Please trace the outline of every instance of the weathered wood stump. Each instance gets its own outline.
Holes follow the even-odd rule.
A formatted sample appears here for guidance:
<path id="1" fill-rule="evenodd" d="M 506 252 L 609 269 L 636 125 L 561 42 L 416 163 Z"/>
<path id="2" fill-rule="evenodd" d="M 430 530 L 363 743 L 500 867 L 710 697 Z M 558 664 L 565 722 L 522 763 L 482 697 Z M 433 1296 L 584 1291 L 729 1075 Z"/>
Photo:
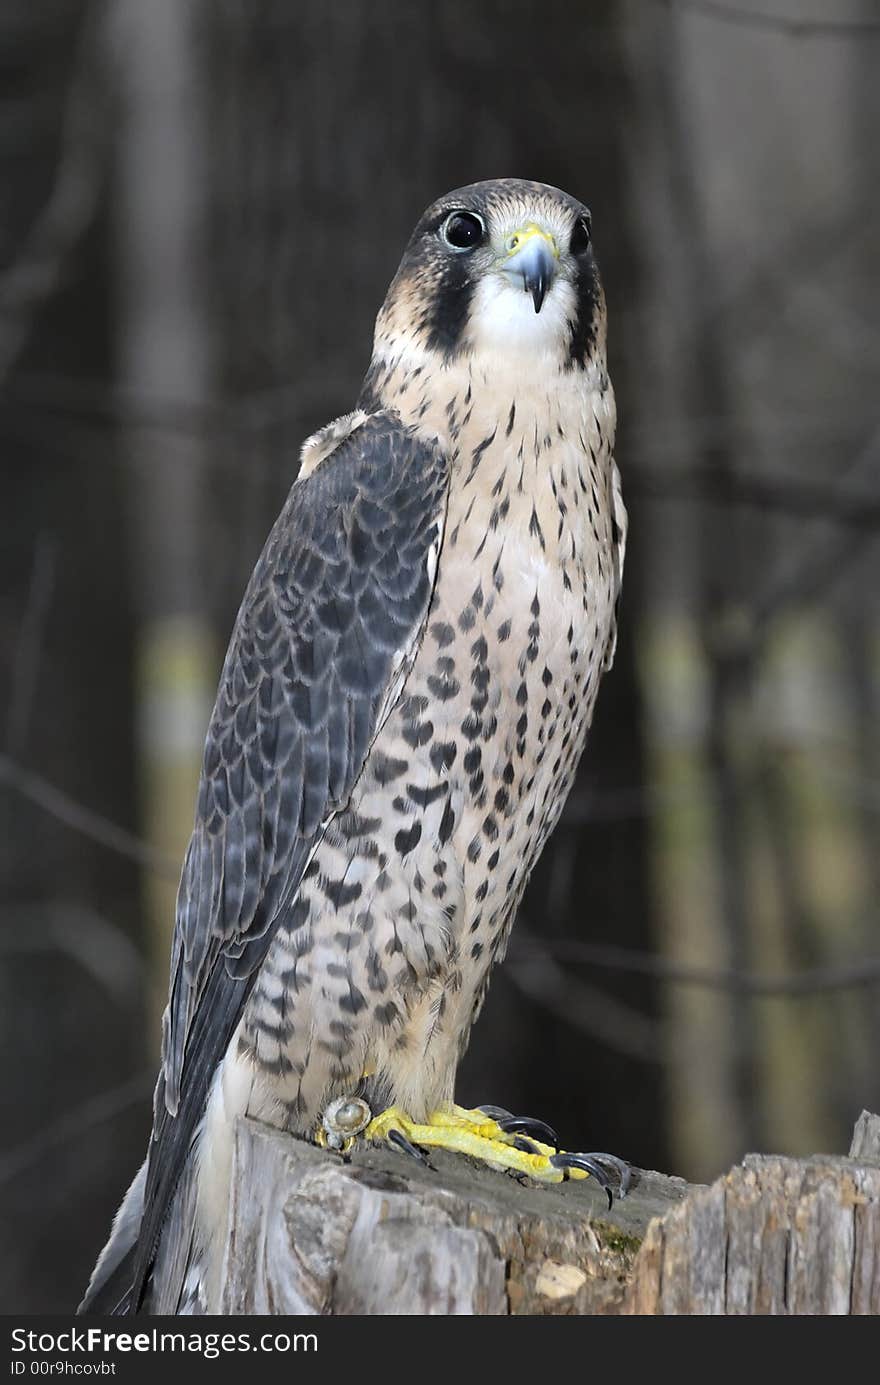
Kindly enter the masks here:
<path id="1" fill-rule="evenodd" d="M 222 1309 L 230 1314 L 863 1314 L 880 1312 L 880 1117 L 860 1116 L 849 1157 L 817 1156 L 801 1159 L 753 1155 L 709 1187 L 639 1170 L 631 1194 L 608 1211 L 603 1194 L 590 1180 L 548 1187 L 530 1186 L 443 1152 L 432 1152 L 430 1169 L 393 1150 L 357 1149 L 349 1161 L 250 1121 L 238 1123 Z"/>

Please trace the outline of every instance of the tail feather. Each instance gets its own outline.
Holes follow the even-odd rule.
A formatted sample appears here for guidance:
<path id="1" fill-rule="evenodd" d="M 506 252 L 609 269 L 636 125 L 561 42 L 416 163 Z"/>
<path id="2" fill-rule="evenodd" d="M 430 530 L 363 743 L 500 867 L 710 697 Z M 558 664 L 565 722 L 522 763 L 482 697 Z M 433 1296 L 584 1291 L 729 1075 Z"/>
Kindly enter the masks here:
<path id="1" fill-rule="evenodd" d="M 142 1218 L 146 1169 L 146 1160 L 135 1177 L 115 1217 L 109 1239 L 97 1262 L 84 1297 L 77 1310 L 78 1315 L 123 1315 L 130 1311 L 136 1252 Z"/>
<path id="2" fill-rule="evenodd" d="M 81 1303 L 76 1310 L 78 1315 L 111 1316 L 123 1316 L 132 1312 L 132 1295 L 135 1261 L 134 1246 L 123 1257 L 121 1261 L 100 1280 L 92 1280 Z"/>

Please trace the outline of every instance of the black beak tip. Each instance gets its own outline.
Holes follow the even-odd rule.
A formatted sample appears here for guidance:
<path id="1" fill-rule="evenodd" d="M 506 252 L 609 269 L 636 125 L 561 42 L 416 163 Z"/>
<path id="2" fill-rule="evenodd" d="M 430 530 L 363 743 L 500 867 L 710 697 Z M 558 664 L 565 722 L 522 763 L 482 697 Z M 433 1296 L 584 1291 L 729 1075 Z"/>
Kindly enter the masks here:
<path id="1" fill-rule="evenodd" d="M 540 312 L 553 282 L 555 275 L 556 267 L 550 251 L 545 245 L 532 243 L 517 253 L 509 267 L 511 273 L 517 277 L 523 290 L 530 295 L 536 314 Z"/>
<path id="2" fill-rule="evenodd" d="M 535 314 L 539 313 L 546 295 L 548 284 L 545 278 L 542 276 L 532 283 L 527 285 L 527 289 L 531 294 L 534 306 Z"/>

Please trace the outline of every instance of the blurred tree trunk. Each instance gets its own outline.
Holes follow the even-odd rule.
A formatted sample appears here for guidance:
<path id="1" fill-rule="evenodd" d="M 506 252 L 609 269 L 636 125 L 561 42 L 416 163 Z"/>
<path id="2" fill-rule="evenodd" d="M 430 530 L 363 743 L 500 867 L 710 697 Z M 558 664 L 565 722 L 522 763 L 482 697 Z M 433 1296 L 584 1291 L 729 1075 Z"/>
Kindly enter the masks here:
<path id="1" fill-rule="evenodd" d="M 857 806 L 857 830 L 860 839 L 864 889 L 855 932 L 859 948 L 868 956 L 877 950 L 877 914 L 880 897 L 880 653 L 877 637 L 880 601 L 876 536 L 873 545 L 867 544 L 867 561 L 858 565 L 855 592 L 842 615 L 855 739 L 854 767 L 863 778 L 863 790 Z M 868 52 L 868 45 L 860 45 L 853 57 L 855 72 L 851 88 L 853 141 L 870 175 L 880 179 L 880 158 L 875 134 L 880 118 L 880 92 L 876 78 L 876 56 Z M 875 1110 L 880 1109 L 880 1069 L 876 1060 L 880 1049 L 880 999 L 876 989 L 868 989 L 861 998 L 861 1044 L 856 1071 L 859 1082 L 859 1099 Z M 869 232 L 856 249 L 851 280 L 865 319 L 875 328 L 880 318 L 880 290 L 875 239 Z M 875 490 L 880 479 L 880 422 L 873 434 L 871 474 Z M 868 0 L 863 0 L 866 18 L 872 9 Z"/>
<path id="2" fill-rule="evenodd" d="M 864 171 L 877 155 L 859 149 L 856 132 L 873 128 L 865 103 L 877 101 L 876 83 L 855 81 L 867 48 L 859 40 L 804 46 L 782 31 L 773 38 L 756 25 L 724 30 L 708 15 L 646 8 L 633 0 L 627 28 L 642 99 L 635 113 L 634 191 L 642 212 L 642 248 L 651 263 L 643 329 L 657 369 L 639 378 L 643 428 L 678 441 L 670 458 L 704 476 L 706 501 L 656 509 L 644 618 L 653 684 L 650 753 L 669 808 L 657 818 L 654 852 L 665 951 L 679 959 L 753 970 L 790 972 L 870 951 L 868 931 L 876 919 L 876 893 L 870 890 L 873 856 L 859 852 L 854 810 L 822 771 L 823 759 L 835 776 L 858 725 L 863 737 L 852 780 L 858 795 L 870 780 L 870 674 L 859 662 L 857 627 L 835 619 L 834 585 L 857 561 L 860 537 L 824 520 L 724 505 L 725 479 L 741 470 L 766 469 L 784 500 L 786 473 L 870 484 L 857 408 L 869 356 L 853 346 L 866 322 L 866 255 L 876 261 L 876 231 Z M 834 1148 L 854 1102 L 871 1096 L 836 1074 L 840 1051 L 872 1050 L 867 1008 L 877 1009 L 874 989 L 865 1008 L 847 991 L 789 1004 L 744 993 L 669 988 L 670 1124 L 677 1134 L 671 1162 L 692 1177 L 706 1177 L 750 1147 Z M 876 570 L 865 565 L 863 583 L 849 574 L 845 599 L 876 628 Z M 808 424 L 787 436 L 785 426 L 811 408 L 814 396 L 839 427 L 826 439 Z M 793 133 L 812 158 L 809 174 L 791 155 Z M 849 629 L 854 685 L 841 657 L 841 633 Z M 818 80 L 830 98 L 820 113 L 809 95 Z M 657 448 L 656 482 L 662 495 L 664 448 Z M 863 815 L 864 841 L 871 842 L 870 812 Z M 778 128 L 765 114 L 772 108 L 785 116 Z"/>
<path id="3" fill-rule="evenodd" d="M 133 466 L 131 526 L 137 620 L 136 689 L 143 833 L 151 845 L 180 862 L 192 827 L 195 790 L 217 667 L 205 590 L 206 542 L 210 442 L 201 431 L 211 390 L 211 360 L 202 270 L 205 254 L 205 129 L 199 103 L 204 94 L 194 37 L 199 5 L 191 0 L 119 0 L 114 29 L 121 103 L 118 173 L 117 271 L 121 376 L 136 408 L 127 441 Z M 145 882 L 157 1015 L 164 1004 L 176 888 L 173 880 L 151 874 Z M 172 426 L 144 424 L 143 415 L 152 405 Z"/>
<path id="4" fill-rule="evenodd" d="M 91 810 L 133 829 L 130 697 L 130 615 L 124 530 L 124 472 L 111 464 L 117 433 L 106 417 L 94 431 L 70 400 L 103 394 L 112 371 L 111 287 L 107 264 L 110 125 L 99 13 L 85 0 L 55 0 L 50 6 L 7 0 L 0 16 L 0 43 L 6 76 L 0 97 L 0 450 L 3 460 L 3 531 L 0 546 L 0 729 L 3 754 Z M 0 787 L 0 1041 L 4 1054 L 0 1130 L 0 1299 L 6 1312 L 69 1312 L 121 1192 L 120 1166 L 132 1165 L 143 1144 L 147 1092 L 125 1094 L 124 1085 L 140 1067 L 137 966 L 114 974 L 114 958 L 131 959 L 138 920 L 132 901 L 138 875 L 131 861 L 88 839 L 5 780 Z"/>
<path id="5" fill-rule="evenodd" d="M 659 950 L 673 958 L 741 968 L 746 961 L 741 766 L 734 752 L 748 697 L 748 678 L 725 641 L 736 584 L 731 558 L 736 555 L 736 515 L 719 516 L 696 505 L 661 509 L 647 517 L 653 542 L 646 557 L 648 599 L 642 613 L 642 664 L 652 706 L 650 761 L 660 809 L 651 821 L 651 857 L 657 898 Z M 631 194 L 646 266 L 647 289 L 640 307 L 645 358 L 657 362 L 657 370 L 634 375 L 634 404 L 642 434 L 649 439 L 673 428 L 682 460 L 729 470 L 733 459 L 729 436 L 701 452 L 686 426 L 692 416 L 724 417 L 729 413 L 723 347 L 716 338 L 717 316 L 709 310 L 715 288 L 690 123 L 683 109 L 686 63 L 676 19 L 658 8 L 648 15 L 637 3 L 627 5 L 630 60 L 642 77 L 630 124 Z M 734 1150 L 745 1148 L 749 1117 L 746 998 L 671 987 L 664 994 L 667 1120 L 672 1134 L 671 1164 L 698 1178 L 717 1170 Z"/>

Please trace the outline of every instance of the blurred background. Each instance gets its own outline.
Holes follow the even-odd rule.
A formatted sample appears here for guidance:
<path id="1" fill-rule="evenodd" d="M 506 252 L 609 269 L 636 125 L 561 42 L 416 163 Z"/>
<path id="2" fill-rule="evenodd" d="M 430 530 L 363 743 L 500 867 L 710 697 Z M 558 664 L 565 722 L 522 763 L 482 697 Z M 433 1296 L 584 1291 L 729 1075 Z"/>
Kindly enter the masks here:
<path id="1" fill-rule="evenodd" d="M 537 872 L 461 1073 L 459 1096 L 547 1118 L 573 1147 L 603 1148 L 693 1180 L 710 1180 L 748 1151 L 845 1151 L 859 1109 L 880 1106 L 880 625 L 878 621 L 880 494 L 880 8 L 875 0 L 433 0 L 41 0 L 5 0 L 0 15 L 0 431 L 4 484 L 0 525 L 0 1108 L 0 1311 L 71 1310 L 147 1143 L 174 898 L 210 703 L 238 601 L 312 429 L 352 407 L 370 354 L 373 319 L 415 220 L 435 196 L 474 179 L 513 174 L 557 184 L 589 203 L 609 303 L 611 367 L 620 414 L 617 452 L 631 518 L 620 642 L 576 788 Z"/>

